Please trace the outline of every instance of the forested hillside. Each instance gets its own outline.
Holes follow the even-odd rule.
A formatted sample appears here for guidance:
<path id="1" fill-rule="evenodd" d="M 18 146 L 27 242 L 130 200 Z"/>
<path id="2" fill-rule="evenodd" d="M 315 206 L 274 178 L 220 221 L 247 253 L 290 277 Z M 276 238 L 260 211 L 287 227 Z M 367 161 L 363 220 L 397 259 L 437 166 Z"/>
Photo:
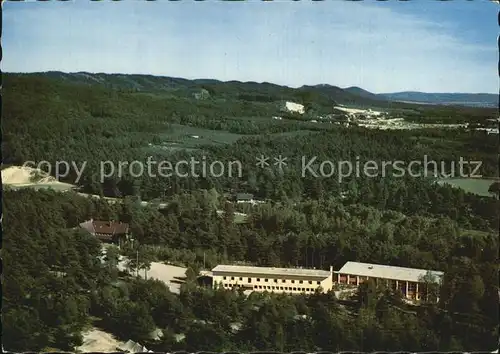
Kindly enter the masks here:
<path id="1" fill-rule="evenodd" d="M 301 157 L 317 158 L 315 168 L 322 161 L 408 161 L 436 160 L 448 174 L 458 160 L 482 161 L 480 174 L 491 177 L 498 176 L 498 137 L 475 131 L 438 129 L 386 131 L 307 121 L 342 101 L 370 105 L 374 102 L 336 88 L 320 86 L 298 90 L 268 84 L 236 83 L 120 75 L 94 75 L 51 73 L 43 75 L 4 75 L 2 156 L 4 164 L 20 165 L 27 161 L 66 161 L 87 164 L 81 180 L 77 184 L 75 170 L 62 181 L 79 185 L 82 192 L 119 198 L 120 203 L 109 204 L 105 199 L 87 199 L 76 193 L 24 189 L 3 191 L 4 274 L 3 313 L 4 348 L 15 351 L 38 351 L 50 348 L 72 351 L 81 341 L 81 331 L 95 324 L 125 340 L 132 339 L 158 351 L 187 350 L 250 350 L 455 351 L 492 350 L 498 342 L 498 254 L 499 200 L 493 197 L 481 197 L 437 182 L 433 176 L 396 176 L 390 168 L 384 176 L 359 175 L 322 177 L 301 174 Z M 340 268 L 347 260 L 442 270 L 446 275 L 437 304 L 425 303 L 417 307 L 404 304 L 399 295 L 367 282 L 351 300 L 339 300 L 334 293 L 299 297 L 254 294 L 247 298 L 240 292 L 197 287 L 194 274 L 222 263 L 242 262 L 264 266 Z M 88 218 L 129 222 L 135 242 L 120 251 L 130 256 L 140 249 L 151 259 L 190 267 L 190 274 L 179 296 L 170 292 L 163 283 L 136 279 L 117 271 L 118 250 L 108 251 L 101 263 L 99 241 L 73 228 Z M 205 158 L 209 161 L 241 161 L 243 176 L 170 177 L 121 175 L 100 179 L 101 161 L 145 161 L 149 159 L 174 161 Z M 390 108 L 412 121 L 484 121 L 495 117 L 496 110 L 404 105 Z M 230 204 L 223 196 L 227 192 L 248 192 L 265 203 L 254 205 Z M 287 156 L 286 167 L 262 169 L 254 163 L 260 154 L 270 157 Z M 286 115 L 278 105 L 283 98 L 306 105 L 305 116 Z M 166 209 L 140 206 L 134 197 L 166 203 Z M 153 341 L 148 334 L 159 327 L 165 335 L 161 341 Z M 248 215 L 245 223 L 235 224 L 234 210 Z"/>

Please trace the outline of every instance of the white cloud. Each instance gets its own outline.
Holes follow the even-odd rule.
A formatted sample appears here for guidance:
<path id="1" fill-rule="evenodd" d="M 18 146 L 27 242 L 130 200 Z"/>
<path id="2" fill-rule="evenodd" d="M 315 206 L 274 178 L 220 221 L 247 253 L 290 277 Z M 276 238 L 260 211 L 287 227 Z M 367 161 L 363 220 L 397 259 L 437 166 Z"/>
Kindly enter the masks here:
<path id="1" fill-rule="evenodd" d="M 224 80 L 266 81 L 295 86 L 310 84 L 327 83 L 343 87 L 355 85 L 377 92 L 412 90 L 440 92 L 444 91 L 493 92 L 497 90 L 496 69 L 496 38 L 492 38 L 492 47 L 466 42 L 458 36 L 456 23 L 436 23 L 375 4 L 341 2 L 333 3 L 212 3 L 183 4 L 175 3 L 99 3 L 85 6 L 81 3 L 73 6 L 69 2 L 56 6 L 32 6 L 5 12 L 4 49 L 3 70 L 8 71 L 39 71 L 48 70 L 139 73 L 195 78 L 216 78 Z M 22 61 L 22 56 L 37 59 Z"/>

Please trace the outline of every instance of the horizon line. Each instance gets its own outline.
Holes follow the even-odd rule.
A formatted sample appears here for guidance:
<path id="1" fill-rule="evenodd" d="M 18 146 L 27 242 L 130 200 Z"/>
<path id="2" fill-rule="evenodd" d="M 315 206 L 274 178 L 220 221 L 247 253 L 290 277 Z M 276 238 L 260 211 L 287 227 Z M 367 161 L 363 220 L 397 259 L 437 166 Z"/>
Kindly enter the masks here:
<path id="1" fill-rule="evenodd" d="M 168 78 L 185 80 L 190 81 L 210 80 L 222 83 L 226 83 L 235 82 L 240 83 L 268 84 L 293 89 L 300 89 L 306 87 L 327 86 L 344 90 L 351 88 L 357 88 L 375 95 L 383 95 L 401 93 L 414 93 L 437 94 L 465 94 L 476 95 L 480 94 L 499 95 L 500 98 L 500 87 L 498 92 L 488 92 L 484 91 L 480 92 L 433 92 L 409 90 L 405 90 L 389 92 L 381 92 L 379 93 L 367 90 L 359 86 L 355 85 L 343 87 L 327 83 L 309 84 L 303 84 L 300 86 L 292 86 L 265 81 L 252 81 L 230 80 L 225 81 L 223 80 L 212 78 L 190 78 L 174 76 L 169 76 L 161 74 L 132 73 L 114 72 L 101 72 L 81 71 L 67 72 L 59 70 L 48 70 L 46 71 L 18 72 L 0 71 L 3 74 L 43 74 L 53 72 L 71 75 L 72 74 L 92 74 L 97 75 L 101 74 L 108 75 L 119 75 L 142 76 L 150 76 L 162 78 Z"/>

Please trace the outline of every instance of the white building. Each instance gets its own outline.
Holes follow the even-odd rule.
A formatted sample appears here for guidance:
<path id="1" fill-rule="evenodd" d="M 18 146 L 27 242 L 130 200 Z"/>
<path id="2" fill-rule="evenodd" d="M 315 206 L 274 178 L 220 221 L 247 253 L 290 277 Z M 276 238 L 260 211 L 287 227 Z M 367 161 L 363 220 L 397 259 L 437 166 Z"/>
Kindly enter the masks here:
<path id="1" fill-rule="evenodd" d="M 292 113 L 296 113 L 303 114 L 305 113 L 305 109 L 303 105 L 296 103 L 287 101 L 283 103 L 281 109 Z"/>
<path id="2" fill-rule="evenodd" d="M 440 284 L 444 275 L 442 271 L 431 271 L 423 269 L 419 269 L 367 263 L 353 262 L 349 261 L 338 271 L 334 272 L 335 274 L 334 279 L 335 283 L 356 286 L 367 280 L 371 279 L 377 284 L 382 284 L 399 291 L 408 299 L 414 299 L 418 300 L 426 294 L 426 290 L 427 285 L 424 280 L 428 276 L 433 277 L 436 283 Z"/>
<path id="3" fill-rule="evenodd" d="M 331 290 L 333 286 L 333 269 L 331 266 L 329 271 L 310 269 L 288 268 L 279 268 L 244 266 L 225 265 L 219 265 L 212 269 L 214 287 L 222 285 L 225 289 L 231 289 L 236 287 L 254 291 L 263 292 L 264 291 L 295 294 L 305 293 L 310 295 L 320 288 L 324 292 Z"/>

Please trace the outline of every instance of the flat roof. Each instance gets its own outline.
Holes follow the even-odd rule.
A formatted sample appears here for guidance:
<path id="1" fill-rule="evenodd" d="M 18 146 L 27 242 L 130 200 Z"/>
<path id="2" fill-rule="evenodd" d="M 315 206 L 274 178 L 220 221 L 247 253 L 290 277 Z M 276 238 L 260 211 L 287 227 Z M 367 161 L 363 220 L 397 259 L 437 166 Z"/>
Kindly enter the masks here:
<path id="1" fill-rule="evenodd" d="M 263 267 L 247 266 L 225 265 L 219 265 L 212 269 L 213 274 L 217 272 L 224 273 L 252 274 L 261 275 L 288 276 L 306 277 L 325 278 L 331 276 L 331 274 L 329 271 L 314 269 L 292 268 L 283 268 Z"/>
<path id="2" fill-rule="evenodd" d="M 439 280 L 444 274 L 444 273 L 440 271 L 401 267 L 385 265 L 373 264 L 356 262 L 348 261 L 341 269 L 334 273 L 346 274 L 379 278 L 391 279 L 396 280 L 417 282 L 421 281 L 421 277 L 425 276 L 429 272 Z"/>

